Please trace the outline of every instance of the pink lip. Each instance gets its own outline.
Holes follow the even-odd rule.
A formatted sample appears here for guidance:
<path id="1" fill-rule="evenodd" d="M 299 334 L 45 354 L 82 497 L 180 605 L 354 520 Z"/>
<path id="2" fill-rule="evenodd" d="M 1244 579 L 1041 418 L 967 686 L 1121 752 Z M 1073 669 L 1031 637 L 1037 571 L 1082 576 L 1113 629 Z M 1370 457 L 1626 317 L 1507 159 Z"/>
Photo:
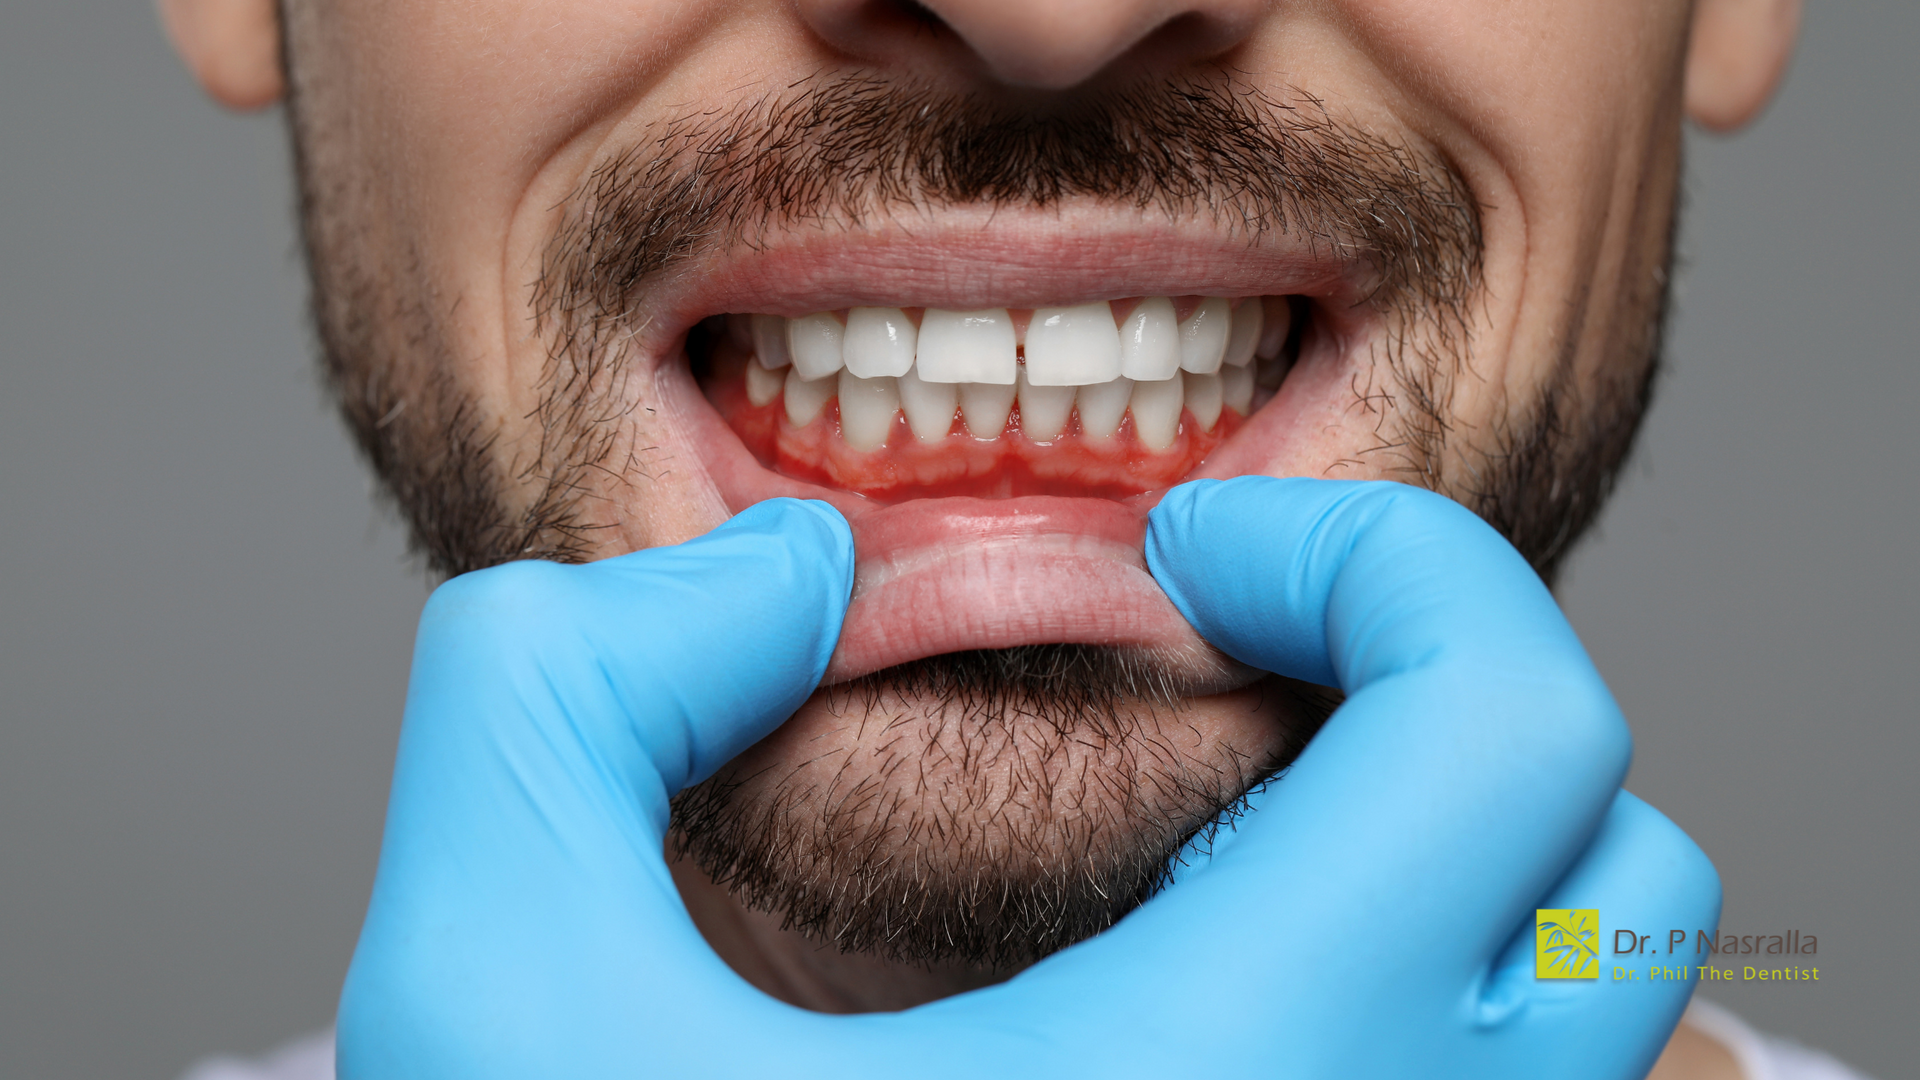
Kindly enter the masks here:
<path id="1" fill-rule="evenodd" d="M 837 681 L 920 657 L 966 649 L 1006 647 L 1039 641 L 1128 646 L 1158 651 L 1183 638 L 1190 647 L 1200 642 L 1148 574 L 1141 552 L 1146 508 L 1089 498 L 1031 497 L 1004 500 L 928 499 L 877 508 L 852 520 L 859 559 L 853 603 L 827 678 Z"/>
<path id="2" fill-rule="evenodd" d="M 1116 228 L 1111 220 L 1079 229 L 1055 214 L 1038 223 L 1009 221 L 1010 213 L 997 221 L 923 223 L 915 235 L 876 229 L 855 238 L 794 238 L 717 258 L 650 297 L 647 344 L 661 359 L 657 386 L 668 396 L 718 494 L 732 512 L 778 496 L 824 499 L 843 511 L 853 529 L 858 557 L 854 598 L 825 681 L 840 682 L 911 660 L 963 650 L 1041 643 L 1083 643 L 1126 647 L 1153 655 L 1173 677 L 1217 693 L 1254 677 L 1207 644 L 1186 624 L 1146 569 L 1142 548 L 1146 516 L 1161 492 L 1120 500 L 1043 496 L 1003 499 L 923 498 L 882 506 L 855 494 L 797 480 L 761 467 L 673 357 L 688 325 L 720 311 L 797 314 L 876 302 L 972 307 L 1079 301 L 1112 296 L 1202 293 L 1216 295 L 1318 295 L 1348 326 L 1331 328 L 1336 339 L 1361 326 L 1359 269 L 1310 250 L 1298 236 L 1251 243 L 1209 230 Z M 1287 391 L 1253 416 L 1193 472 L 1194 477 L 1264 472 L 1323 426 L 1324 386 L 1307 394 Z M 1311 382 L 1333 378 L 1331 364 Z"/>

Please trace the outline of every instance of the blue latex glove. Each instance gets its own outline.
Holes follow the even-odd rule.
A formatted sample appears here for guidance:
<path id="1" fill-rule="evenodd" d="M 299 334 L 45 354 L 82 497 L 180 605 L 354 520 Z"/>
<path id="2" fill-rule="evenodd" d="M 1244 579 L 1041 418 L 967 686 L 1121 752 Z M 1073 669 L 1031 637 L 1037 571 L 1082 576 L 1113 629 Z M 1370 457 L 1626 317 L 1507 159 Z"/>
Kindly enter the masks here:
<path id="1" fill-rule="evenodd" d="M 1177 488 L 1152 515 L 1147 552 L 1155 574 L 1196 628 L 1231 654 L 1267 669 L 1345 688 L 1350 698 L 1227 846 L 1114 928 L 997 986 L 894 1015 L 822 1016 L 781 1004 L 744 984 L 705 946 L 681 905 L 661 857 L 670 797 L 782 722 L 817 684 L 835 641 L 851 584 L 852 546 L 844 521 L 824 504 L 772 500 L 697 541 L 576 567 L 521 563 L 458 578 L 436 593 L 423 617 L 378 879 L 339 1013 L 339 1070 L 344 1079 L 690 1076 L 1177 1076 L 1617 1078 L 1644 1074 L 1675 1024 L 1692 984 L 1644 981 L 1651 957 L 1620 958 L 1640 981 L 1539 982 L 1531 974 L 1534 907 L 1599 907 L 1605 929 L 1713 928 L 1718 882 L 1702 854 L 1663 817 L 1618 790 L 1629 742 L 1617 710 L 1556 607 L 1524 562 L 1472 515 L 1441 498 L 1394 485 L 1250 479 Z"/>

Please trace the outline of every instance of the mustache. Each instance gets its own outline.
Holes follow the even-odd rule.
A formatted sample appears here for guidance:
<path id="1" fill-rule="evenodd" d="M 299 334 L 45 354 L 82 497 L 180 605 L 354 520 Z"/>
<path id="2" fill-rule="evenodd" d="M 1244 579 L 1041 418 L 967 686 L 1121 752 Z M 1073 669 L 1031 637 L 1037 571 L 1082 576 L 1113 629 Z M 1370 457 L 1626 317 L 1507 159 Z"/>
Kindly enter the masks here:
<path id="1" fill-rule="evenodd" d="M 1072 199 L 1092 199 L 1181 219 L 1203 218 L 1250 242 L 1275 232 L 1299 235 L 1316 248 L 1372 270 L 1371 302 L 1402 315 L 1433 315 L 1458 328 L 1480 280 L 1483 254 L 1480 210 L 1458 170 L 1442 157 L 1332 118 L 1320 100 L 1301 93 L 1284 102 L 1223 72 L 1218 78 L 1136 84 L 1055 101 L 1039 108 L 868 75 L 823 75 L 723 110 L 700 111 L 663 121 L 644 139 L 596 167 L 567 200 L 536 287 L 536 317 L 563 330 L 563 346 L 577 354 L 612 336 L 649 279 L 713 250 L 758 240 L 777 228 L 845 224 L 957 206 L 1047 208 Z"/>

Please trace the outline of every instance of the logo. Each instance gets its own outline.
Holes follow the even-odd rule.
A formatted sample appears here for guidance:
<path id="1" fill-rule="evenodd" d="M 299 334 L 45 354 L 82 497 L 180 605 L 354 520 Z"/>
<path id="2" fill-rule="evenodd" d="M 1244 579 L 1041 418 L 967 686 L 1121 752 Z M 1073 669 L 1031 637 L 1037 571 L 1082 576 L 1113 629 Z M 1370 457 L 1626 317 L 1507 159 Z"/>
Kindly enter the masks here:
<path id="1" fill-rule="evenodd" d="M 1599 918 L 1597 909 L 1536 909 L 1536 979 L 1593 979 L 1598 977 Z"/>

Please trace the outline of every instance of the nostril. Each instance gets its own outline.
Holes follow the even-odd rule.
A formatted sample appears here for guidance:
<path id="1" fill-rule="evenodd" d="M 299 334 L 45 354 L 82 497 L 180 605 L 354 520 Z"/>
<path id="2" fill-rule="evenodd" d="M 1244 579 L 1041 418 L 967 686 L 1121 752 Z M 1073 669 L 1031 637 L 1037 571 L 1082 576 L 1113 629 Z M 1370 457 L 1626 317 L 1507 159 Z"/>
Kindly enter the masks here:
<path id="1" fill-rule="evenodd" d="M 918 63 L 949 49 L 956 36 L 941 15 L 928 5 L 914 0 L 796 0 L 795 7 L 810 29 L 831 47 L 861 60 L 879 64 L 899 64 L 918 50 Z M 936 42 L 944 44 L 928 48 Z"/>
<path id="2" fill-rule="evenodd" d="M 1266 0 L 921 0 L 998 80 L 1012 85 L 1044 90 L 1067 90 L 1091 81 L 1111 68 L 1176 67 L 1225 52 L 1251 33 L 1267 6 Z"/>
<path id="3" fill-rule="evenodd" d="M 833 48 L 865 61 L 923 72 L 930 67 L 960 71 L 1011 86 L 1042 90 L 1068 90 L 1088 82 L 1116 65 L 1144 62 L 1157 67 L 1199 60 L 1226 51 L 1252 31 L 1269 0 L 794 0 L 796 10 L 816 34 Z"/>
<path id="4" fill-rule="evenodd" d="M 944 27 L 944 22 L 937 13 L 916 0 L 892 0 L 892 5 L 906 21 L 931 28 Z"/>

